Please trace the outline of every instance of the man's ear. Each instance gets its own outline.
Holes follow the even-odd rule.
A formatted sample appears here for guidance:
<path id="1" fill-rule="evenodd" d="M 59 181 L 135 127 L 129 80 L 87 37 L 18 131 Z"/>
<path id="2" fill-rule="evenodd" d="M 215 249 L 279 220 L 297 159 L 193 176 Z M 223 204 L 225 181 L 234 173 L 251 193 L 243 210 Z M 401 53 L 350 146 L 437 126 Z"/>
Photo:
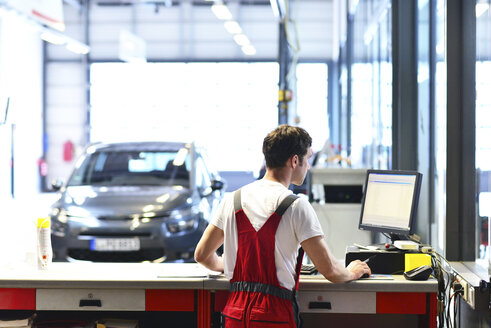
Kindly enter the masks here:
<path id="1" fill-rule="evenodd" d="M 295 168 L 298 164 L 299 166 L 299 159 L 298 155 L 293 155 L 291 158 L 292 167 Z"/>

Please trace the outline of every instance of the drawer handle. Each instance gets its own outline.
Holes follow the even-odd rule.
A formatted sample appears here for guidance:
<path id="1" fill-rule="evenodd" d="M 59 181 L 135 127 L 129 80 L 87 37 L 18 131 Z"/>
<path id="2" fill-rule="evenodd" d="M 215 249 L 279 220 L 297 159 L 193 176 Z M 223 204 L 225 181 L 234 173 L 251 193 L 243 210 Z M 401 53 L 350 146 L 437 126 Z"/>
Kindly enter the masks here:
<path id="1" fill-rule="evenodd" d="M 331 303 L 329 302 L 309 302 L 309 309 L 326 309 L 331 310 Z"/>
<path id="2" fill-rule="evenodd" d="M 81 301 L 80 299 L 79 307 L 91 306 L 100 307 L 102 306 L 102 304 L 101 300 L 86 300 L 82 299 Z"/>

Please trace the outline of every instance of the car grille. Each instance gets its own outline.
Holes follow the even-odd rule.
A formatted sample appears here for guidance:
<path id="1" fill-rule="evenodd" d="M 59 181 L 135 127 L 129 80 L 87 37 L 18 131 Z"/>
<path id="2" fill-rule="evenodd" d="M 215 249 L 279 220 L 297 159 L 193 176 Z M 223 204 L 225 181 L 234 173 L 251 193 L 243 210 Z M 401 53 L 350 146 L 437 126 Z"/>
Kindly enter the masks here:
<path id="1" fill-rule="evenodd" d="M 132 231 L 124 232 L 120 232 L 96 231 L 84 231 L 79 233 L 79 236 L 103 237 L 150 237 L 152 236 L 151 232 L 140 232 Z"/>
<path id="2" fill-rule="evenodd" d="M 99 216 L 98 219 L 104 221 L 125 221 L 134 220 L 134 216 Z M 157 219 L 164 219 L 169 217 L 171 215 L 161 215 L 157 216 L 150 217 L 148 218 L 154 220 Z"/>
<path id="3" fill-rule="evenodd" d="M 68 256 L 73 259 L 78 260 L 90 261 L 95 262 L 133 262 L 152 261 L 164 257 L 165 253 L 163 249 L 159 248 L 154 248 L 152 249 L 146 249 L 138 251 L 130 251 L 126 252 L 122 251 L 114 252 L 104 252 L 92 251 L 88 249 L 68 249 Z"/>

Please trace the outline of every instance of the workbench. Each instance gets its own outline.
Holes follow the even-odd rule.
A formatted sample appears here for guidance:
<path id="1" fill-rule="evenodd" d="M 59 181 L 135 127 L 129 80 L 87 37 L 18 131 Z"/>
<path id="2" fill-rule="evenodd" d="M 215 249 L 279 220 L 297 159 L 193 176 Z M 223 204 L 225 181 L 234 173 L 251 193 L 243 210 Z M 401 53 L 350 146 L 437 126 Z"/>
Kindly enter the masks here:
<path id="1" fill-rule="evenodd" d="M 180 327 L 219 327 L 219 313 L 223 308 L 228 294 L 229 282 L 222 276 L 209 275 L 208 271 L 196 264 L 163 264 L 95 263 L 53 263 L 47 272 L 25 265 L 0 269 L 0 318 L 17 313 L 37 313 L 41 315 L 86 314 L 92 318 L 97 316 L 108 315 L 124 318 L 133 317 L 142 320 L 140 327 L 173 327 L 173 322 Z M 319 275 L 307 276 L 301 275 L 298 299 L 305 327 L 354 326 L 362 321 L 365 326 L 393 326 L 396 321 L 398 327 L 436 327 L 436 303 L 437 282 L 433 279 L 426 281 L 407 281 L 402 275 L 394 275 L 392 280 L 362 280 L 339 284 L 332 283 Z"/>

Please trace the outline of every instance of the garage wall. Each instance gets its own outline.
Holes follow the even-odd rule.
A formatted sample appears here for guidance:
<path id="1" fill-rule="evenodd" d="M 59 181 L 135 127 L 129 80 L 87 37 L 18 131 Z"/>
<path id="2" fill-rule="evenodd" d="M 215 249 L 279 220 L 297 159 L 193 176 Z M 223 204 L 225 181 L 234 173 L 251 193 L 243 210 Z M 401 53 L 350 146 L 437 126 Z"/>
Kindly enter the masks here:
<path id="1" fill-rule="evenodd" d="M 87 93 L 86 58 L 82 55 L 76 54 L 68 50 L 63 46 L 58 46 L 47 44 L 46 57 L 45 85 L 46 99 L 45 107 L 46 115 L 46 134 L 47 140 L 46 159 L 49 167 L 46 182 L 49 185 L 53 179 L 62 179 L 66 181 L 74 165 L 77 156 L 82 152 L 87 140 L 87 123 L 88 118 Z M 84 36 L 83 17 L 77 9 L 68 5 L 64 5 L 65 34 L 84 43 Z M 71 161 L 65 157 L 64 148 L 69 142 L 74 146 Z"/>
<path id="2" fill-rule="evenodd" d="M 37 161 L 42 155 L 42 52 L 42 44 L 36 29 L 15 15 L 0 11 L 0 97 L 10 97 L 10 104 L 8 120 L 6 125 L 0 125 L 0 203 L 2 207 L 2 215 L 0 219 L 0 255 L 3 267 L 8 268 L 10 263 L 24 261 L 27 253 L 34 254 L 35 246 L 35 219 L 47 213 L 37 211 L 37 196 L 40 184 Z M 12 130 L 14 137 L 13 144 L 14 156 L 14 199 L 11 195 L 11 154 Z"/>
<path id="3" fill-rule="evenodd" d="M 244 5 L 237 1 L 228 1 L 229 9 L 257 50 L 256 56 L 245 56 L 231 36 L 213 14 L 205 1 L 194 1 L 182 0 L 180 4 L 169 7 L 142 2 L 136 6 L 122 5 L 122 0 L 91 1 L 88 14 L 89 19 L 88 42 L 92 50 L 87 57 L 88 62 L 118 61 L 119 33 L 124 29 L 137 34 L 146 41 L 148 61 L 244 61 L 255 60 L 276 61 L 278 54 L 278 23 L 275 19 L 268 1 L 250 1 L 253 5 Z M 88 109 L 86 105 L 87 94 L 86 69 L 82 56 L 73 54 L 61 46 L 47 45 L 47 66 L 46 105 L 48 144 L 47 159 L 49 167 L 48 182 L 54 178 L 67 178 L 75 162 L 63 160 L 63 144 L 68 141 L 73 142 L 77 154 L 81 152 L 87 143 L 87 125 Z M 303 0 L 291 1 L 292 15 L 297 25 L 289 24 L 289 35 L 293 41 L 297 32 L 301 45 L 300 60 L 329 60 L 333 53 L 331 45 L 337 30 L 333 30 L 333 0 Z M 79 11 L 65 3 L 64 12 L 65 16 L 66 34 L 80 41 L 85 41 L 84 20 Z M 103 1 L 106 5 L 100 5 Z"/>
<path id="4" fill-rule="evenodd" d="M 7 124 L 0 126 L 0 200 L 11 199 L 11 152 L 12 132 L 14 137 L 13 144 L 14 156 L 14 195 L 27 197 L 38 192 L 40 181 L 38 171 L 38 160 L 42 155 L 42 44 L 34 27 L 26 23 L 18 17 L 10 13 L 2 12 L 0 17 L 0 99 L 10 97 L 9 115 Z"/>

